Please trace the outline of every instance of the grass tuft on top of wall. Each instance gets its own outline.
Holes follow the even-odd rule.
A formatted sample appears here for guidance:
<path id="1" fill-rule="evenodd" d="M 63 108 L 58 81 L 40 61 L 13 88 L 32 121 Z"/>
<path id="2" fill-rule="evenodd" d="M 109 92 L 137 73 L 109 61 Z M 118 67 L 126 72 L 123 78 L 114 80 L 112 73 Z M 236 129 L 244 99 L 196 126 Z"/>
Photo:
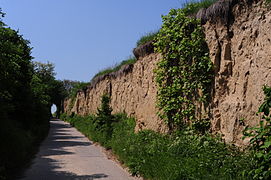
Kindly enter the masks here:
<path id="1" fill-rule="evenodd" d="M 155 39 L 155 38 L 159 31 L 154 31 L 156 32 L 150 32 L 144 35 L 138 40 L 136 44 L 137 46 L 137 47 L 147 42 L 149 42 Z"/>
<path id="2" fill-rule="evenodd" d="M 213 4 L 219 0 L 201 0 L 197 1 L 195 0 L 191 0 L 193 1 L 188 1 L 185 3 L 184 3 L 182 8 L 186 15 L 195 15 L 199 10 L 203 8 L 207 8 L 211 6 Z"/>
<path id="3" fill-rule="evenodd" d="M 114 66 L 110 67 L 107 68 L 102 70 L 95 75 L 92 80 L 97 77 L 100 76 L 114 72 L 115 72 L 121 69 L 121 67 L 125 65 L 134 64 L 136 62 L 136 58 L 135 57 L 131 57 L 129 58 L 125 60 L 124 60 L 118 64 Z"/>

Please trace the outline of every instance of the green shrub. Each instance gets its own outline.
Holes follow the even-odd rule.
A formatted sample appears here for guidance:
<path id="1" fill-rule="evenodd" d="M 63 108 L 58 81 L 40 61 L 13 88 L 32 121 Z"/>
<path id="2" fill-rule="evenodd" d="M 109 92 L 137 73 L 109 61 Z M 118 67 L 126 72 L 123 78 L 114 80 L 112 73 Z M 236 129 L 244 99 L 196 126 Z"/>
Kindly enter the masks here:
<path id="1" fill-rule="evenodd" d="M 154 32 L 152 32 L 148 33 L 140 38 L 137 42 L 137 44 L 136 42 L 137 47 L 147 42 L 149 42 L 155 39 L 158 33 L 158 31 Z"/>
<path id="2" fill-rule="evenodd" d="M 67 113 L 63 113 L 60 115 L 60 119 L 64 121 L 68 121 L 69 119 L 69 117 Z"/>
<path id="3" fill-rule="evenodd" d="M 157 35 L 156 41 L 154 44 L 157 52 L 162 54 L 162 59 L 157 63 L 157 67 L 155 70 L 156 82 L 158 86 L 157 103 L 160 110 L 159 113 L 160 117 L 165 120 L 168 126 L 171 131 L 182 128 L 186 124 L 192 124 L 197 123 L 197 128 L 199 124 L 206 125 L 209 123 L 198 123 L 195 116 L 196 112 L 196 103 L 207 105 L 210 99 L 210 89 L 212 81 L 214 75 L 212 63 L 209 56 L 209 51 L 200 22 L 196 19 L 187 17 L 182 9 L 171 9 L 168 15 L 162 17 L 163 19 L 163 23 L 162 27 Z"/>
<path id="4" fill-rule="evenodd" d="M 102 107 L 98 108 L 98 111 L 96 115 L 93 119 L 93 123 L 95 130 L 95 131 L 99 132 L 100 136 L 100 142 L 107 147 L 110 147 L 106 145 L 108 141 L 111 139 L 113 127 L 114 117 L 111 113 L 112 113 L 112 109 L 110 106 L 110 98 L 108 94 L 104 94 L 101 99 L 101 106 Z"/>
<path id="5" fill-rule="evenodd" d="M 257 162 L 257 166 L 250 171 L 250 174 L 253 175 L 253 179 L 270 179 L 271 177 L 271 115 L 270 111 L 271 105 L 271 87 L 264 86 L 263 89 L 265 95 L 265 99 L 263 103 L 259 108 L 258 113 L 262 118 L 258 126 L 256 127 L 251 127 L 253 128 L 246 127 L 245 131 L 244 132 L 244 138 L 248 137 L 252 137 L 250 141 L 250 142 L 252 146 L 255 151 L 254 157 Z"/>
<path id="6" fill-rule="evenodd" d="M 54 87 L 53 83 L 55 82 L 53 71 L 53 66 L 45 65 L 41 63 L 39 65 L 44 65 L 42 69 L 37 67 L 32 60 L 30 42 L 22 37 L 19 32 L 7 27 L 2 21 L 3 14 L 0 7 L 0 93 L 0 119 L 1 123 L 0 128 L 0 179 L 13 179 L 25 164 L 33 157 L 39 142 L 46 136 L 49 128 L 50 110 L 50 106 L 52 102 L 52 94 L 56 95 L 55 91 L 51 91 Z"/>
<path id="7" fill-rule="evenodd" d="M 111 114 L 112 110 L 109 105 L 110 99 L 108 95 L 103 95 L 101 105 L 96 116 L 91 116 L 81 117 L 76 115 L 72 116 L 62 115 L 62 117 L 75 126 L 81 132 L 94 141 L 100 143 L 107 148 L 112 150 L 118 157 L 121 162 L 128 166 L 133 175 L 140 175 L 148 179 L 174 180 L 183 179 L 249 179 L 248 172 L 254 166 L 255 162 L 249 152 L 240 152 L 237 147 L 225 145 L 219 138 L 212 137 L 211 134 L 199 135 L 189 128 L 185 129 L 180 132 L 176 132 L 169 135 L 160 134 L 150 130 L 145 130 L 135 133 L 134 130 L 136 124 L 134 118 L 129 118 L 124 114 Z"/>

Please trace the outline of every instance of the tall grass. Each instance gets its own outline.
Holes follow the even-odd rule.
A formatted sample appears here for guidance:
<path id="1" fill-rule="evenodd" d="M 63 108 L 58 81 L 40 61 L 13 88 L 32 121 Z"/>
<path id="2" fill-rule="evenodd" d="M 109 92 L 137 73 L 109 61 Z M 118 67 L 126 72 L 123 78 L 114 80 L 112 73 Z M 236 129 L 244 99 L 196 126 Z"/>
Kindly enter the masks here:
<path id="1" fill-rule="evenodd" d="M 112 132 L 110 136 L 103 129 L 99 129 L 95 126 L 96 116 L 81 117 L 77 116 L 71 118 L 65 115 L 63 118 L 68 121 L 84 134 L 94 141 L 99 142 L 107 148 L 112 150 L 118 156 L 119 160 L 129 167 L 130 171 L 133 175 L 139 174 L 145 178 L 150 179 L 172 180 L 187 179 L 246 179 L 251 178 L 245 176 L 246 174 L 255 163 L 248 153 L 240 152 L 237 148 L 226 145 L 219 140 L 209 135 L 200 136 L 195 134 L 191 131 L 185 131 L 170 136 L 161 134 L 148 130 L 141 131 L 138 133 L 134 133 L 135 121 L 133 118 L 128 118 L 122 114 L 113 115 L 114 121 L 112 124 Z"/>

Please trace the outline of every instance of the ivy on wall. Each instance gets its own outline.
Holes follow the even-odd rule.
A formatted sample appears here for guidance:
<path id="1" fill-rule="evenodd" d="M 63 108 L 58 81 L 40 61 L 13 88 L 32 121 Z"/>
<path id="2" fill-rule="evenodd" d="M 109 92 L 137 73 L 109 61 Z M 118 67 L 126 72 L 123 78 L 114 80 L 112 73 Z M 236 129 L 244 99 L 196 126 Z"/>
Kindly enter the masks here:
<path id="1" fill-rule="evenodd" d="M 168 15 L 162 17 L 163 19 L 163 25 L 157 36 L 155 44 L 155 51 L 162 54 L 162 58 L 158 63 L 155 71 L 158 88 L 157 104 L 161 111 L 159 113 L 160 117 L 166 120 L 170 130 L 181 129 L 186 124 L 192 124 L 198 122 L 195 115 L 196 109 L 195 103 L 199 102 L 203 103 L 207 103 L 210 96 L 210 92 L 209 90 L 212 82 L 213 72 L 213 66 L 209 56 L 209 52 L 199 20 L 192 18 L 186 16 L 182 9 L 172 9 Z"/>
<path id="2" fill-rule="evenodd" d="M 258 112 L 257 114 L 261 116 L 261 119 L 258 125 L 253 127 L 249 127 L 247 126 L 244 131 L 244 135 L 243 139 L 251 137 L 250 141 L 251 146 L 252 145 L 254 152 L 254 160 L 255 158 L 257 164 L 254 168 L 249 171 L 249 175 L 253 176 L 253 179 L 271 179 L 271 115 L 270 111 L 271 105 L 271 87 L 264 85 L 263 89 L 265 96 L 264 102 L 262 104 L 259 108 Z"/>

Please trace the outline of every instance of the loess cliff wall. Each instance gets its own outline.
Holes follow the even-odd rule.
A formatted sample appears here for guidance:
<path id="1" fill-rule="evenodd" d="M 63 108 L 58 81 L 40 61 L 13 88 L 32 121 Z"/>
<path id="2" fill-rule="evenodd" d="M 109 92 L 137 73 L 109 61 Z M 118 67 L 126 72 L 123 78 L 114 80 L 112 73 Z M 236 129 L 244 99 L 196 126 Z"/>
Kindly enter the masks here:
<path id="1" fill-rule="evenodd" d="M 111 105 L 113 109 L 113 113 L 125 112 L 129 116 L 135 117 L 137 121 L 136 126 L 136 131 L 143 129 L 152 129 L 161 132 L 166 132 L 166 127 L 161 119 L 159 119 L 156 113 L 157 111 L 155 105 L 157 90 L 155 82 L 153 70 L 154 70 L 156 64 L 161 57 L 159 54 L 152 53 L 143 57 L 139 57 L 138 61 L 134 64 L 125 66 L 117 72 L 95 79 L 91 86 L 84 91 L 79 91 L 76 98 L 73 106 L 70 105 L 71 101 L 70 98 L 64 102 L 64 108 L 69 114 L 73 112 L 80 115 L 95 114 L 101 102 L 101 96 L 107 92 L 111 98 Z"/>
<path id="2" fill-rule="evenodd" d="M 263 85 L 271 85 L 271 12 L 269 6 L 263 1 L 220 1 L 200 14 L 202 20 L 211 59 L 215 66 L 215 77 L 213 87 L 212 101 L 210 108 L 211 129 L 213 133 L 219 133 L 223 135 L 226 142 L 234 143 L 240 145 L 247 143 L 241 140 L 243 130 L 247 125 L 252 126 L 258 123 L 259 117 L 255 115 L 259 106 L 263 102 L 264 96 L 262 90 Z M 99 79 L 85 91 L 78 92 L 74 105 L 71 105 L 71 100 L 67 99 L 64 104 L 65 112 L 83 115 L 91 114 L 95 113 L 100 104 L 100 98 L 102 94 L 106 92 L 111 95 L 111 106 L 115 112 L 125 112 L 129 115 L 135 117 L 137 121 L 136 130 L 144 129 L 146 128 L 165 133 L 167 129 L 163 122 L 156 114 L 157 110 L 155 106 L 157 88 L 155 83 L 153 70 L 161 57 L 159 54 L 142 52 L 142 56 L 135 53 L 139 59 L 135 64 L 124 67 L 117 73 L 105 76 Z M 216 8 L 220 6 L 228 8 L 218 11 Z M 217 12 L 217 16 L 212 15 L 210 12 Z"/>
<path id="3" fill-rule="evenodd" d="M 257 124 L 260 117 L 255 115 L 264 99 L 262 88 L 264 84 L 271 86 L 271 11 L 265 1 L 247 3 L 241 2 L 234 5 L 228 15 L 230 19 L 227 23 L 219 22 L 213 23 L 209 21 L 204 26 L 206 37 L 210 52 L 210 56 L 215 66 L 215 78 L 213 99 L 211 107 L 212 111 L 212 132 L 219 132 L 224 135 L 226 142 L 232 142 L 238 144 L 245 143 L 241 141 L 242 133 L 246 125 L 253 126 Z"/>

